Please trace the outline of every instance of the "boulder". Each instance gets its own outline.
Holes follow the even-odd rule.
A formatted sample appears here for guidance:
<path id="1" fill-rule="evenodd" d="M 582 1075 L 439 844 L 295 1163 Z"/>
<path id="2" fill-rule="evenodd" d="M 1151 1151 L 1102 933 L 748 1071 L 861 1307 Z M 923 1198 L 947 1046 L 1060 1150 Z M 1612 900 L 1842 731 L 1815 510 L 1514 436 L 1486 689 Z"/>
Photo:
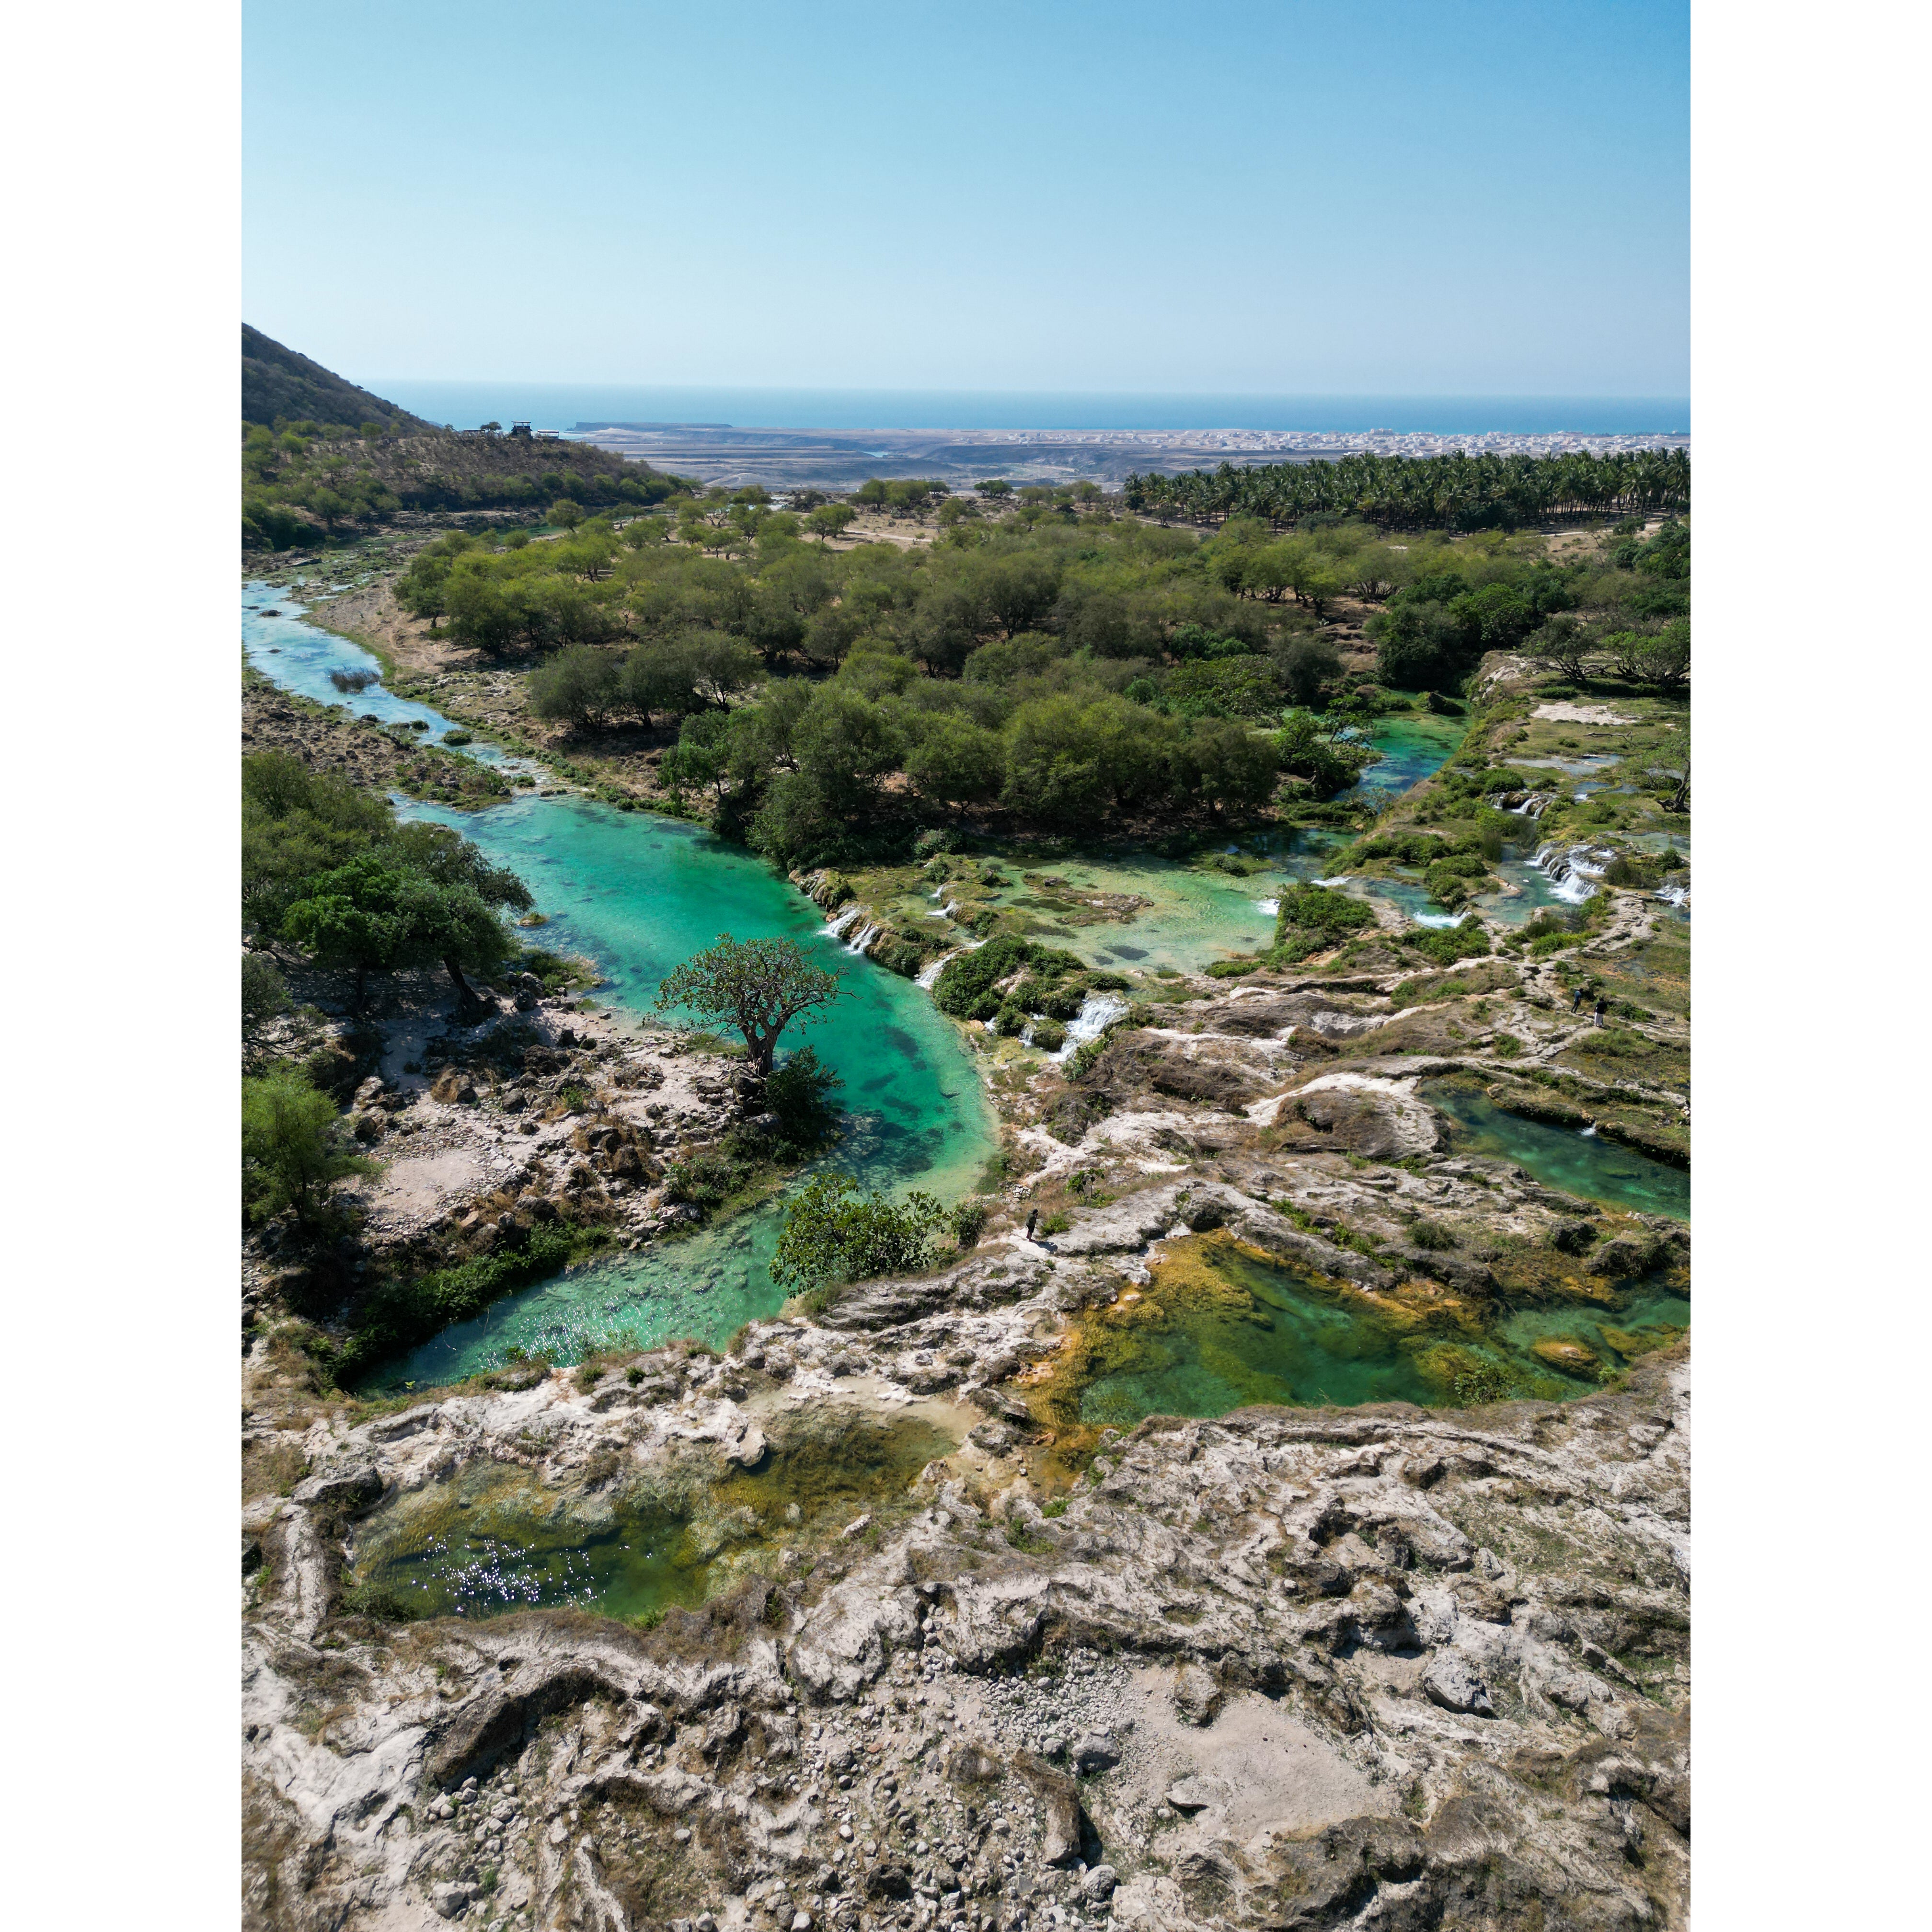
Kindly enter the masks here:
<path id="1" fill-rule="evenodd" d="M 1120 1753 L 1112 1738 L 1103 1733 L 1091 1732 L 1082 1734 L 1072 1745 L 1071 1754 L 1072 1762 L 1081 1775 L 1088 1775 L 1114 1768 L 1120 1762 Z"/>
<path id="2" fill-rule="evenodd" d="M 1466 1658 L 1454 1651 L 1442 1650 L 1434 1653 L 1423 1675 L 1422 1688 L 1431 1702 L 1454 1713 L 1494 1717 L 1495 1712 L 1488 1690 Z"/>
<path id="3" fill-rule="evenodd" d="M 1186 1723 L 1198 1726 L 1210 1725 L 1222 1706 L 1226 1694 L 1214 1677 L 1198 1664 L 1190 1662 L 1182 1664 L 1177 1671 L 1173 1690 L 1173 1700 L 1178 1713 Z"/>
<path id="4" fill-rule="evenodd" d="M 1117 1888 L 1118 1882 L 1117 1871 L 1112 1865 L 1102 1863 L 1092 1867 L 1081 1879 L 1078 1888 L 1084 1900 L 1092 1904 L 1103 1904 L 1111 1898 Z"/>
<path id="5" fill-rule="evenodd" d="M 460 1915 L 478 1892 L 478 1887 L 471 1884 L 448 1880 L 433 1886 L 429 1896 L 431 1908 L 441 1918 L 452 1919 Z"/>

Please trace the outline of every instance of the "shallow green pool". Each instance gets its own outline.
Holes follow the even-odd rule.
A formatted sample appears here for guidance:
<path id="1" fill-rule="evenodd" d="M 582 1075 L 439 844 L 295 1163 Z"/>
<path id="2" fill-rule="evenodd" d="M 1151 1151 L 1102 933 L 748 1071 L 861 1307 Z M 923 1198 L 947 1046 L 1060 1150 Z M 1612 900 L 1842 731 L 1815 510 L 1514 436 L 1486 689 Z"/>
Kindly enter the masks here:
<path id="1" fill-rule="evenodd" d="M 869 1184 L 898 1190 L 916 1185 L 947 1199 L 970 1191 L 997 1143 L 994 1123 L 968 1047 L 921 990 L 827 940 L 818 910 L 759 861 L 694 828 L 650 814 L 625 814 L 590 800 L 526 799 L 484 812 L 458 815 L 436 807 L 410 809 L 454 825 L 525 880 L 550 919 L 544 944 L 594 957 L 608 978 L 599 996 L 641 1014 L 670 968 L 728 931 L 738 938 L 795 937 L 842 974 L 850 996 L 790 1043 L 810 1046 L 842 1077 L 848 1132 L 829 1160 Z M 769 1277 L 781 1209 L 776 1203 L 676 1241 L 563 1275 L 499 1301 L 474 1320 L 450 1328 L 382 1372 L 382 1385 L 448 1382 L 500 1363 L 512 1345 L 563 1362 L 627 1334 L 644 1345 L 684 1334 L 718 1344 L 747 1320 L 773 1313 L 783 1298 Z"/>
<path id="2" fill-rule="evenodd" d="M 773 1542 L 803 1545 L 835 1537 L 862 1511 L 891 1512 L 926 1465 L 958 1447 L 956 1438 L 916 1418 L 814 1428 L 775 1448 L 758 1470 L 712 1484 L 695 1482 L 676 1498 L 625 1490 L 562 1491 L 519 1466 L 484 1462 L 388 1504 L 358 1531 L 353 1581 L 392 1592 L 418 1615 L 488 1616 L 519 1608 L 575 1605 L 630 1622 L 677 1605 L 694 1606 L 735 1576 L 769 1561 Z"/>
<path id="3" fill-rule="evenodd" d="M 1078 1390 L 1077 1420 L 1084 1426 L 1127 1429 L 1153 1414 L 1213 1418 L 1245 1405 L 1345 1406 L 1394 1400 L 1435 1406 L 1529 1396 L 1565 1400 L 1599 1385 L 1601 1376 L 1674 1340 L 1689 1326 L 1690 1304 L 1678 1282 L 1648 1280 L 1613 1290 L 1606 1302 L 1520 1310 L 1476 1331 L 1447 1316 L 1417 1325 L 1391 1317 L 1287 1266 L 1254 1256 L 1230 1242 L 1209 1239 L 1162 1266 L 1138 1303 L 1123 1303 L 1090 1321 L 1084 1334 L 1087 1378 Z M 1585 1352 L 1554 1363 L 1534 1353 L 1538 1343 L 1564 1342 Z"/>
<path id="4" fill-rule="evenodd" d="M 1540 1182 L 1566 1192 L 1625 1209 L 1689 1220 L 1690 1208 L 1690 1172 L 1643 1156 L 1602 1136 L 1525 1118 L 1497 1106 L 1482 1090 L 1459 1084 L 1430 1082 L 1423 1087 L 1423 1096 L 1456 1123 L 1458 1144 L 1472 1151 L 1500 1156 L 1520 1166 Z"/>

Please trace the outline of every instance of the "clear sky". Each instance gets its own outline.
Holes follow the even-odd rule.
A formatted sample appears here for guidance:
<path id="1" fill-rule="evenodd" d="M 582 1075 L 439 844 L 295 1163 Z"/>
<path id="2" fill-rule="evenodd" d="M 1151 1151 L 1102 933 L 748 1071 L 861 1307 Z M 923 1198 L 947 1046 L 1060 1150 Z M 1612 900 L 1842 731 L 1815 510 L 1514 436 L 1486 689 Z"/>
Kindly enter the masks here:
<path id="1" fill-rule="evenodd" d="M 401 376 L 647 383 L 1278 393 L 1682 394 L 1688 390 L 1688 9 L 1684 0 L 980 0 L 965 4 L 579 1 L 567 8 L 483 0 L 246 0 L 244 319 L 359 382 Z"/>

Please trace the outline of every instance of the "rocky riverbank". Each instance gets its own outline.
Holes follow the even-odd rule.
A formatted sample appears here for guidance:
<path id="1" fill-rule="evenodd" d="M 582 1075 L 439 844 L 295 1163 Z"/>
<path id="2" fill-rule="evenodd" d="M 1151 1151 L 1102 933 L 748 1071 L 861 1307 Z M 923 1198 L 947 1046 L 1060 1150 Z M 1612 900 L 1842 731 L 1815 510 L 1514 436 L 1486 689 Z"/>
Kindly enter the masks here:
<path id="1" fill-rule="evenodd" d="M 262 1398 L 246 1420 L 244 1738 L 248 1924 L 263 1926 L 748 1927 L 1291 1926 L 1486 1924 L 1677 1925 L 1684 1922 L 1688 1828 L 1688 1354 L 1652 1358 L 1621 1388 L 1569 1406 L 1518 1404 L 1484 1412 L 1249 1410 L 1204 1423 L 1155 1419 L 1110 1441 L 1069 1490 L 1044 1480 L 1037 1428 L 1000 1379 L 1050 1352 L 1066 1322 L 1154 1258 L 1140 1231 L 1174 1210 L 1170 1192 L 1047 1252 L 1013 1239 L 928 1285 L 886 1285 L 839 1326 L 757 1323 L 724 1358 L 672 1349 L 357 1421 Z M 411 1624 L 372 1622 L 343 1593 L 383 1514 L 493 1461 L 532 1472 L 554 1509 L 592 1508 L 599 1490 L 652 1484 L 679 1460 L 688 1512 L 802 1426 L 835 1439 L 841 1420 L 929 1402 L 933 1385 L 976 1424 L 886 1516 L 748 1538 L 734 1584 L 646 1632 L 562 1611 Z M 938 1311 L 873 1323 L 902 1300 Z"/>

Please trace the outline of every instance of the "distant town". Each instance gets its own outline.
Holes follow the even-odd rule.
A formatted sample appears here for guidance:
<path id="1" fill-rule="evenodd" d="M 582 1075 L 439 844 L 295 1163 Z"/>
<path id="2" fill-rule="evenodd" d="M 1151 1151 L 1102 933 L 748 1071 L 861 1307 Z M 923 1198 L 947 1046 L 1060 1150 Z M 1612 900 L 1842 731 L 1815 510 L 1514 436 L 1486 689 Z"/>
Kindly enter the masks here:
<path id="1" fill-rule="evenodd" d="M 1307 462 L 1360 453 L 1420 458 L 1465 452 L 1498 454 L 1606 454 L 1689 447 L 1688 434 L 1442 433 L 1372 428 L 1358 432 L 1258 430 L 1233 428 L 1180 430 L 822 430 L 718 424 L 578 422 L 567 436 L 709 484 L 849 488 L 872 474 L 922 475 L 964 488 L 982 478 L 1000 476 L 1012 482 L 1058 484 L 1088 479 L 1115 488 L 1134 470 L 1175 472 L 1232 461 Z"/>

